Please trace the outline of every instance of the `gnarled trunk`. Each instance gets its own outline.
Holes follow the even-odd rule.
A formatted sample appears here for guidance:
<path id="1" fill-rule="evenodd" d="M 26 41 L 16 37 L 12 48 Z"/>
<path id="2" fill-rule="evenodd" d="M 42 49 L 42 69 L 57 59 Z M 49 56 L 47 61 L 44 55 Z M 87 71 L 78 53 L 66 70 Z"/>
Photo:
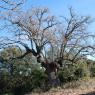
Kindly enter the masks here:
<path id="1" fill-rule="evenodd" d="M 58 72 L 58 67 L 56 63 L 52 62 L 48 63 L 50 62 L 42 62 L 42 67 L 46 68 L 45 69 L 45 73 L 47 74 L 48 78 L 48 82 L 50 86 L 55 87 L 59 85 L 60 85 L 60 81 L 59 80 L 57 70 Z"/>

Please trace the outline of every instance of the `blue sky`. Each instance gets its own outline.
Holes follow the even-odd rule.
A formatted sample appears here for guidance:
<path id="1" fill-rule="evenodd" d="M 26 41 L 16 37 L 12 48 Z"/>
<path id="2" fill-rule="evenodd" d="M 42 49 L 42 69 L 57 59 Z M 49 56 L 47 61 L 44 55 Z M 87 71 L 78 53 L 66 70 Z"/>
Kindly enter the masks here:
<path id="1" fill-rule="evenodd" d="M 36 7 L 40 6 L 41 7 L 45 7 L 49 8 L 49 9 L 52 14 L 57 16 L 64 15 L 68 14 L 68 8 L 72 6 L 76 13 L 80 14 L 78 15 L 82 15 L 86 16 L 84 15 L 91 16 L 93 20 L 94 21 L 95 17 L 95 0 L 27 0 L 27 4 L 26 2 L 25 7 L 26 9 L 32 6 L 32 7 Z M 90 25 L 89 31 L 93 32 L 94 34 L 95 28 L 95 22 L 94 22 Z"/>
<path id="2" fill-rule="evenodd" d="M 88 15 L 95 16 L 94 12 L 95 14 L 95 9 L 94 11 L 95 7 L 95 0 L 28 0 L 26 6 L 27 7 L 32 6 L 36 7 L 34 6 L 44 6 L 49 8 L 51 12 L 57 15 L 64 14 L 67 12 L 68 7 L 71 7 L 72 6 L 76 11 L 77 12 L 83 15 L 84 13 L 84 15 Z"/>

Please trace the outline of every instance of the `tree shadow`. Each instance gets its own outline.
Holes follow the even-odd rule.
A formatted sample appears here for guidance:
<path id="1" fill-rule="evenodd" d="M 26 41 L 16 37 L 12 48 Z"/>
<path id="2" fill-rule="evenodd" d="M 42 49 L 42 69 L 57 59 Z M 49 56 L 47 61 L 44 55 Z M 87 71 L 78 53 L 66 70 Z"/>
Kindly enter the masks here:
<path id="1" fill-rule="evenodd" d="M 95 91 L 92 91 L 94 92 L 90 92 L 85 94 L 79 94 L 82 95 L 95 95 Z"/>

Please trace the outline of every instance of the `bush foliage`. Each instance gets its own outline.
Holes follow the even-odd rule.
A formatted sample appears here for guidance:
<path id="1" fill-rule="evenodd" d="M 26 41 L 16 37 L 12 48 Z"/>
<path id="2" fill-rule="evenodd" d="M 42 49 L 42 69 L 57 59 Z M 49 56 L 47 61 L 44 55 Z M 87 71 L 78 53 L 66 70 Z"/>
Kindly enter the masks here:
<path id="1" fill-rule="evenodd" d="M 48 76 L 45 73 L 45 69 L 41 67 L 41 65 L 37 63 L 36 59 L 34 57 L 30 58 L 32 56 L 30 55 L 26 56 L 26 57 L 22 59 L 12 60 L 10 62 L 10 60 L 6 62 L 0 64 L 0 94 L 2 94 L 2 95 L 6 93 L 13 93 L 13 95 L 24 95 L 26 93 L 33 91 L 35 89 L 40 89 L 44 91 L 48 88 L 49 88 L 48 80 Z M 62 67 L 58 69 L 58 71 L 57 75 L 60 81 L 60 85 L 64 85 L 64 83 L 75 81 L 81 79 L 85 77 L 90 77 L 88 76 L 95 77 L 95 65 L 93 64 L 89 66 L 86 61 L 81 61 L 76 64 L 72 63 L 73 64 L 66 64 Z M 6 55 L 5 58 L 6 60 Z"/>

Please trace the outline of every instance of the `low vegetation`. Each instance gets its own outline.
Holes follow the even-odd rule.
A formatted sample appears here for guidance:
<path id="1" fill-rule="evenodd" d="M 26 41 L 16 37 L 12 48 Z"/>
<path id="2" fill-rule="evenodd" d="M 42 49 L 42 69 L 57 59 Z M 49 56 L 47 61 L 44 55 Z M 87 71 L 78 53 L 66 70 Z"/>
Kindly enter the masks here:
<path id="1" fill-rule="evenodd" d="M 51 87 L 71 88 L 75 88 L 80 86 L 81 84 L 80 80 L 86 80 L 95 77 L 95 72 L 94 67 L 95 69 L 94 61 L 87 60 L 88 59 L 81 60 L 76 64 L 66 64 L 61 68 L 58 69 L 57 77 L 58 77 L 60 84 L 56 86 L 57 85 L 53 86 L 49 84 L 49 80 L 47 74 L 43 71 L 45 71 L 45 68 L 42 68 L 40 64 L 38 64 L 36 59 L 33 55 L 31 59 L 30 60 L 31 55 L 28 55 L 22 59 L 17 59 L 11 60 L 7 62 L 5 61 L 4 63 L 0 63 L 0 92 L 2 95 L 6 93 L 13 93 L 15 95 L 24 95 L 25 93 L 34 92 L 42 92 L 47 91 L 51 89 L 53 88 Z M 9 57 L 7 57 L 8 50 L 15 50 L 16 53 L 14 54 L 19 54 L 16 52 L 19 52 L 18 49 L 11 49 L 14 47 L 10 47 L 1 52 L 1 54 L 5 59 Z M 93 62 L 93 64 L 88 63 L 88 61 L 91 62 Z M 6 51 L 6 56 L 4 56 L 4 55 Z"/>

